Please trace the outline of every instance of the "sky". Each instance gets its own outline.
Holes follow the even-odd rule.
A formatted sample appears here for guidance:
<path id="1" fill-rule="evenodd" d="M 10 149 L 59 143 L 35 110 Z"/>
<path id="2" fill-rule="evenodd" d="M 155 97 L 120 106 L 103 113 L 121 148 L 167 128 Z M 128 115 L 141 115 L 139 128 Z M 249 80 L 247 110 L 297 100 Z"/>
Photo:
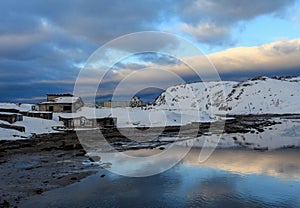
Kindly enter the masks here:
<path id="1" fill-rule="evenodd" d="M 130 1 L 114 0 L 67 0 L 63 1 L 53 0 L 49 1 L 31 0 L 24 1 L 18 0 L 1 0 L 0 5 L 0 101 L 23 102 L 38 102 L 44 99 L 47 93 L 72 93 L 74 89 L 74 84 L 80 72 L 86 65 L 91 55 L 99 48 L 119 37 L 136 32 L 151 31 L 165 32 L 180 37 L 197 47 L 214 65 L 222 80 L 243 80 L 256 76 L 279 76 L 300 75 L 300 0 L 294 0 L 193 0 L 134 0 Z M 101 81 L 97 94 L 97 99 L 109 99 L 118 83 L 125 79 L 137 88 L 141 90 L 146 98 L 148 93 L 150 98 L 157 95 L 161 89 L 179 82 L 167 73 L 161 74 L 153 69 L 161 69 L 177 73 L 185 82 L 199 81 L 199 77 L 192 73 L 184 62 L 187 61 L 205 69 L 200 55 L 186 55 L 179 58 L 166 54 L 154 53 L 169 44 L 179 45 L 173 40 L 156 40 L 147 37 L 135 43 L 142 48 L 149 48 L 150 52 L 140 53 L 125 58 L 116 63 Z M 152 83 L 152 81 L 163 83 L 151 88 L 151 83 L 147 89 L 145 82 Z M 124 87 L 120 93 L 125 95 L 130 88 Z"/>

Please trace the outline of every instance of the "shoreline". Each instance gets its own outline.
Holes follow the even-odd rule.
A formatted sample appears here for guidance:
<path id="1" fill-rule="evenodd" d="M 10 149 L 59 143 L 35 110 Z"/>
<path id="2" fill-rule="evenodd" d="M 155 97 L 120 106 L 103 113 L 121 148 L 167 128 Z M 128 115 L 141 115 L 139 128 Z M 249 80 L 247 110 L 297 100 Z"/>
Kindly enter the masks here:
<path id="1" fill-rule="evenodd" d="M 111 148 L 118 151 L 123 151 L 145 149 L 157 149 L 162 152 L 167 146 L 176 142 L 189 142 L 189 135 L 205 136 L 211 133 L 212 135 L 222 133 L 230 135 L 241 134 L 259 134 L 281 122 L 259 116 L 261 117 L 242 117 L 215 123 L 215 127 L 221 126 L 225 124 L 223 131 L 217 128 L 211 128 L 209 123 L 194 123 L 190 125 L 161 128 L 140 129 L 136 128 L 109 129 L 101 130 L 101 137 L 99 137 L 100 130 L 90 131 L 68 132 L 64 132 L 35 135 L 31 139 L 13 140 L 0 140 L 0 164 L 1 168 L 0 177 L 1 177 L 0 186 L 1 193 L 0 198 L 0 207 L 12 207 L 17 206 L 23 200 L 32 196 L 41 194 L 47 191 L 63 187 L 78 182 L 84 178 L 97 173 L 101 174 L 101 169 L 105 174 L 105 170 L 92 161 L 99 162 L 100 159 L 94 158 L 90 158 L 86 153 L 91 151 L 79 137 L 84 136 L 87 143 L 104 145 L 104 143 Z M 257 151 L 262 152 L 271 150 L 263 148 L 252 149 L 238 141 L 233 141 L 239 146 L 231 147 L 217 147 L 217 149 L 228 149 L 242 151 Z M 298 152 L 299 146 L 285 146 L 271 151 L 288 151 L 288 149 L 294 149 Z M 129 135 L 131 136 L 128 138 L 122 134 Z M 133 138 L 136 140 L 128 139 Z"/>
<path id="2" fill-rule="evenodd" d="M 48 191 L 64 187 L 76 183 L 89 176 L 97 174 L 103 178 L 108 172 L 99 165 L 93 162 L 97 162 L 97 158 L 87 156 L 85 151 L 80 144 L 78 139 L 73 135 L 68 134 L 63 136 L 60 134 L 45 135 L 41 138 L 30 139 L 30 142 L 26 141 L 21 148 L 17 148 L 16 144 L 9 145 L 10 141 L 5 144 L 1 143 L 0 147 L 1 151 L 0 160 L 1 169 L 0 176 L 2 180 L 0 184 L 1 195 L 0 196 L 0 207 L 13 207 L 17 206 L 24 201 L 34 196 L 40 195 Z M 217 154 L 224 151 L 232 151 L 237 153 L 246 152 L 255 154 L 255 152 L 262 154 L 274 154 L 278 153 L 299 151 L 299 148 L 282 148 L 268 151 L 247 149 L 243 147 L 233 147 L 231 148 L 217 148 L 213 154 Z M 139 149 L 133 149 L 127 148 L 123 151 L 134 151 Z M 3 152 L 3 146 L 10 147 Z M 148 146 L 141 149 L 154 149 Z M 165 150 L 157 147 L 159 152 Z M 197 146 L 191 150 L 197 151 Z M 34 147 L 29 143 L 34 142 Z M 23 143 L 23 140 L 18 141 Z"/>

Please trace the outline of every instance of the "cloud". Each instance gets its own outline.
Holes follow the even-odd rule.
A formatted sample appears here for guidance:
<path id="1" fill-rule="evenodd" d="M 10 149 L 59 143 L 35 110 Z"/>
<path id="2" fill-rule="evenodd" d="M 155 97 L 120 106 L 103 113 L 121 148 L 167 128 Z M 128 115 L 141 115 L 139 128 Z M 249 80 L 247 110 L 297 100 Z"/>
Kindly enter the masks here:
<path id="1" fill-rule="evenodd" d="M 248 77 L 255 76 L 259 72 L 265 75 L 270 75 L 275 74 L 279 71 L 284 74 L 286 70 L 294 71 L 294 73 L 299 75 L 300 63 L 300 39 L 296 39 L 292 40 L 281 40 L 271 43 L 253 47 L 242 47 L 234 48 L 205 56 L 201 55 L 202 56 L 183 57 L 182 62 L 178 60 L 172 64 L 166 65 L 159 63 L 150 62 L 144 64 L 143 70 L 139 69 L 126 68 L 130 63 L 123 65 L 125 68 L 119 68 L 118 72 L 113 76 L 109 77 L 115 82 L 126 79 L 133 84 L 137 84 L 145 82 L 152 83 L 150 82 L 160 83 L 158 82 L 171 83 L 170 74 L 180 76 L 182 80 L 189 81 L 197 76 L 195 72 L 188 66 L 184 63 L 190 64 L 199 74 L 209 76 L 214 74 L 215 72 L 209 70 L 212 69 L 211 62 L 216 68 L 218 73 L 222 76 L 229 74 L 247 74 L 246 78 Z M 127 77 L 131 77 L 131 79 L 125 78 Z"/>
<path id="2" fill-rule="evenodd" d="M 222 0 L 218 1 L 204 0 L 182 0 L 174 1 L 166 0 L 162 1 L 154 0 L 146 0 L 142 1 L 134 0 L 129 3 L 125 3 L 121 0 L 110 1 L 106 0 L 101 1 L 93 0 L 87 2 L 83 0 L 66 1 L 62 2 L 57 0 L 43 2 L 36 0 L 31 0 L 22 2 L 15 0 L 5 0 L 1 2 L 0 13 L 1 22 L 0 33 L 6 37 L 12 37 L 18 35 L 17 39 L 24 38 L 32 34 L 32 39 L 36 42 L 47 39 L 51 39 L 59 33 L 64 32 L 71 40 L 75 37 L 82 38 L 94 43 L 101 44 L 125 34 L 147 30 L 157 30 L 157 25 L 163 22 L 167 23 L 173 18 L 178 18 L 181 23 L 180 29 L 184 32 L 193 36 L 199 41 L 210 44 L 214 42 L 217 38 L 228 39 L 232 25 L 240 21 L 249 20 L 261 15 L 270 14 L 280 15 L 287 7 L 293 4 L 296 0 L 267 0 L 263 1 L 257 0 L 250 1 L 244 0 Z M 136 45 L 147 44 L 151 46 L 151 41 L 144 41 Z M 152 40 L 152 45 L 160 44 L 165 41 L 154 43 Z M 39 38 L 34 38 L 34 36 L 39 36 Z M 212 39 L 208 39 L 211 35 Z M 203 32 L 206 31 L 207 35 Z"/>
<path id="3" fill-rule="evenodd" d="M 255 76 L 258 74 L 271 76 L 278 75 L 278 73 L 287 74 L 285 70 L 289 70 L 289 73 L 299 74 L 300 62 L 300 39 L 293 40 L 281 40 L 271 43 L 259 46 L 251 47 L 242 47 L 234 48 L 205 56 L 178 57 L 182 59 L 168 62 L 168 57 L 157 58 L 158 62 L 154 62 L 155 56 L 161 57 L 161 53 L 157 55 L 146 53 L 144 59 L 141 53 L 138 59 L 134 59 L 124 60 L 125 64 L 122 62 L 118 63 L 118 67 L 108 73 L 101 82 L 99 95 L 105 95 L 115 93 L 121 96 L 126 94 L 133 95 L 139 91 L 151 87 L 155 87 L 161 89 L 165 89 L 170 86 L 176 84 L 194 81 L 218 79 L 218 72 L 221 78 L 230 75 L 244 76 L 244 79 Z M 101 81 L 92 73 L 93 77 L 86 76 L 77 84 L 81 84 L 86 93 L 90 92 L 93 87 Z M 150 60 L 140 65 L 141 60 Z M 213 70 L 215 66 L 217 71 Z M 135 64 L 136 60 L 139 64 Z M 234 77 L 238 79 L 242 77 Z M 161 60 L 167 60 L 166 62 Z"/>
<path id="4" fill-rule="evenodd" d="M 250 1 L 246 0 L 221 0 L 217 1 L 205 0 L 197 0 L 191 1 L 187 0 L 183 0 L 180 4 L 179 11 L 182 15 L 182 19 L 188 23 L 197 24 L 200 22 L 211 22 L 213 21 L 218 23 L 229 24 L 239 21 L 244 20 L 249 20 L 261 15 L 268 14 L 275 14 L 280 15 L 282 11 L 295 2 L 295 0 L 288 0 L 284 1 L 280 0 L 267 0 L 263 1 L 259 0 L 254 0 Z"/>
<path id="5" fill-rule="evenodd" d="M 229 35 L 230 29 L 226 27 L 217 25 L 215 24 L 205 23 L 194 26 L 190 24 L 185 24 L 180 25 L 181 30 L 185 33 L 192 35 L 197 41 L 201 42 L 217 44 L 222 44 L 225 38 L 227 40 Z"/>
<path id="6" fill-rule="evenodd" d="M 170 25 L 174 19 L 182 32 L 190 35 L 200 42 L 212 45 L 218 44 L 225 45 L 232 42 L 230 34 L 235 24 L 256 18 L 257 16 L 270 14 L 278 16 L 295 2 L 295 0 L 267 0 L 263 1 L 255 0 L 251 1 L 241 0 L 222 0 L 218 1 L 200 0 L 189 1 L 185 0 L 146 0 L 142 1 L 136 0 L 125 2 L 121 0 L 110 1 L 106 0 L 99 1 L 95 0 L 87 1 L 83 0 L 63 1 L 54 0 L 50 1 L 30 0 L 26 1 L 10 0 L 3 0 L 0 4 L 0 84 L 1 98 L 24 96 L 37 97 L 50 91 L 69 91 L 79 72 L 88 58 L 98 47 L 111 40 L 125 34 L 147 30 L 156 30 L 162 28 L 161 24 Z M 193 73 L 188 73 L 188 68 L 170 57 L 145 55 L 140 58 L 140 63 L 124 63 L 116 69 L 117 73 L 108 75 L 109 80 L 115 82 L 121 79 L 133 70 L 138 70 L 154 66 L 171 68 L 186 79 L 194 77 Z M 178 47 L 178 42 L 171 38 L 154 38 L 145 36 L 134 41 L 125 41 L 118 45 L 118 49 L 125 49 L 129 51 L 134 51 L 147 48 L 150 52 L 167 48 L 172 50 Z M 261 54 L 294 54 L 294 49 L 293 43 L 281 45 L 276 45 L 272 50 L 261 48 Z M 23 91 L 12 87 L 16 85 L 24 87 Z M 236 66 L 238 60 L 231 60 Z M 233 59 L 230 54 L 227 60 Z M 12 88 L 11 93 L 5 92 Z M 288 67 L 292 63 L 287 63 Z"/>
<path id="7" fill-rule="evenodd" d="M 183 23 L 179 27 L 183 32 L 190 35 L 202 43 L 217 44 L 223 43 L 224 45 L 227 40 L 230 44 L 232 41 L 230 38 L 230 33 L 233 27 L 238 23 L 250 20 L 262 15 L 274 15 L 278 17 L 283 17 L 286 9 L 295 3 L 297 0 L 288 0 L 284 1 L 280 0 L 264 0 L 266 1 L 256 0 L 251 1 L 245 0 L 221 0 L 217 1 L 205 0 L 195 0 L 191 1 L 187 0 L 182 0 L 178 5 L 177 9 Z"/>
<path id="8" fill-rule="evenodd" d="M 281 40 L 271 43 L 260 46 L 250 47 L 242 47 L 230 49 L 225 51 L 209 55 L 208 57 L 216 67 L 220 73 L 231 72 L 238 72 L 243 71 L 254 72 L 259 70 L 263 73 L 278 71 L 280 70 L 284 72 L 284 70 L 293 69 L 299 72 L 300 66 L 300 39 L 296 39 L 292 40 Z"/>

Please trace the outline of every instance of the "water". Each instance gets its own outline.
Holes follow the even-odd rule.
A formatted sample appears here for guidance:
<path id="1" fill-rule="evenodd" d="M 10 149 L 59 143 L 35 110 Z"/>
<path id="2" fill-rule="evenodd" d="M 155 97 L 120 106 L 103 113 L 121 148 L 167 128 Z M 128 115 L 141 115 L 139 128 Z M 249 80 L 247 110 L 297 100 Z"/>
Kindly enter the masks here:
<path id="1" fill-rule="evenodd" d="M 262 152 L 242 150 L 218 150 L 204 163 L 199 163 L 198 159 L 199 151 L 194 148 L 181 162 L 174 167 L 162 173 L 148 177 L 136 178 L 120 176 L 103 169 L 99 170 L 99 173 L 85 179 L 78 183 L 73 184 L 66 187 L 50 191 L 38 196 L 31 197 L 19 207 L 140 207 L 225 207 L 300 207 L 300 150 L 280 150 L 269 152 Z M 153 150 L 141 150 L 133 152 L 135 154 L 148 154 Z M 136 167 L 135 171 L 141 171 L 138 169 L 146 167 Z M 111 161 L 112 167 L 115 161 Z M 174 156 L 178 154 L 174 151 Z M 100 176 L 105 173 L 105 177 Z"/>

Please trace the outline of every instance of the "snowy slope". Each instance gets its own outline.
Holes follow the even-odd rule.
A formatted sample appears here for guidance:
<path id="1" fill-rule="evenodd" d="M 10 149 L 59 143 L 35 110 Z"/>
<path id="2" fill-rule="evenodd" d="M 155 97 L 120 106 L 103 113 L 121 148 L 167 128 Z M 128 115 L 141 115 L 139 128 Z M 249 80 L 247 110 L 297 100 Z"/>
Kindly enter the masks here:
<path id="1" fill-rule="evenodd" d="M 232 82 L 228 81 L 210 82 L 201 82 L 188 84 L 184 84 L 170 87 L 165 92 L 161 94 L 155 102 L 155 109 L 168 109 L 172 110 L 185 109 L 195 110 L 201 112 L 205 111 L 209 114 L 273 114 L 300 113 L 300 77 L 280 77 L 276 78 L 258 77 L 242 82 Z"/>

